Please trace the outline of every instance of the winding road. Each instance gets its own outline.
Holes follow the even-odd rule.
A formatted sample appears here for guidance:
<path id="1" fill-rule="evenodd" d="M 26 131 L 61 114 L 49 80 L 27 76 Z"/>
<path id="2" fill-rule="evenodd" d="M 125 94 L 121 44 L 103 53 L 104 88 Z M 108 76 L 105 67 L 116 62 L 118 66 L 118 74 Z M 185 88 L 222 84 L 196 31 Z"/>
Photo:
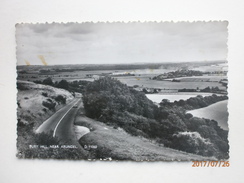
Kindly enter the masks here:
<path id="1" fill-rule="evenodd" d="M 43 132 L 48 133 L 52 132 L 53 133 L 53 137 L 58 137 L 58 138 L 63 144 L 80 146 L 75 136 L 74 128 L 73 125 L 78 109 L 79 109 L 82 102 L 81 97 L 76 97 L 68 104 L 59 110 L 55 113 L 49 118 L 45 121 L 43 123 L 36 131 L 36 133 L 41 133 Z"/>

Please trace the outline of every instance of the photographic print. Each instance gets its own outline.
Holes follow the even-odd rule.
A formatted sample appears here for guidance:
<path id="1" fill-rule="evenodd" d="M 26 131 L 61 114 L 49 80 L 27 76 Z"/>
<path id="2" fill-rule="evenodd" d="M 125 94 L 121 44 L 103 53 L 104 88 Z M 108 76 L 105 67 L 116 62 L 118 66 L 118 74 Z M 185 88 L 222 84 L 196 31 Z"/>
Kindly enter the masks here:
<path id="1" fill-rule="evenodd" d="M 228 21 L 215 21 L 207 22 L 199 21 L 197 22 L 131 22 L 127 23 L 119 22 L 100 22 L 36 24 L 16 24 L 17 84 L 17 157 L 22 158 L 57 159 L 89 160 L 172 161 L 182 161 L 227 160 L 229 156 L 228 130 L 228 79 L 227 74 L 228 70 L 227 53 Z"/>

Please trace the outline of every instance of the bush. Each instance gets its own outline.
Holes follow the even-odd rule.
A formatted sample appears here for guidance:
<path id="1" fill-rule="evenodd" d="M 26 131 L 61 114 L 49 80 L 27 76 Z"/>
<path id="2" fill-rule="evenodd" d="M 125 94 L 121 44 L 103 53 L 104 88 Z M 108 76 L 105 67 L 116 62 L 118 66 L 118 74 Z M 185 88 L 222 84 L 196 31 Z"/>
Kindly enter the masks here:
<path id="1" fill-rule="evenodd" d="M 42 94 L 44 97 L 48 97 L 48 94 L 46 92 L 42 92 Z"/>
<path id="2" fill-rule="evenodd" d="M 83 150 L 78 148 L 76 149 L 54 148 L 50 148 L 50 145 L 55 145 L 59 146 L 63 144 L 62 143 L 57 137 L 52 136 L 53 132 L 52 131 L 48 133 L 33 133 L 31 125 L 23 126 L 18 125 L 18 139 L 17 143 L 18 151 L 17 157 L 22 158 L 45 158 L 66 159 L 87 159 L 87 153 Z M 39 147 L 39 148 L 30 148 L 29 145 L 35 145 Z M 47 147 L 45 148 L 40 148 L 40 145 L 43 145 Z"/>
<path id="3" fill-rule="evenodd" d="M 65 80 L 61 80 L 57 85 L 58 88 L 60 88 L 68 90 L 69 88 L 69 83 Z"/>
<path id="4" fill-rule="evenodd" d="M 17 83 L 17 89 L 20 90 L 29 90 L 28 86 L 27 88 L 23 83 Z"/>
<path id="5" fill-rule="evenodd" d="M 33 135 L 33 139 L 36 145 L 45 145 L 49 146 L 50 145 L 58 145 L 59 143 L 59 142 L 58 138 L 54 137 L 53 136 L 53 132 L 49 132 L 51 133 L 40 133 Z"/>
<path id="6" fill-rule="evenodd" d="M 215 155 L 219 152 L 209 140 L 205 139 L 197 132 L 181 132 L 179 133 L 175 134 L 174 133 L 172 142 L 171 147 L 177 149 L 187 152 L 201 155 L 206 156 L 210 156 Z"/>
<path id="7" fill-rule="evenodd" d="M 55 101 L 57 101 L 57 102 L 62 104 L 66 104 L 66 98 L 64 96 L 60 95 L 59 94 L 56 98 L 55 96 Z"/>
<path id="8" fill-rule="evenodd" d="M 113 111 L 117 111 L 121 112 L 126 111 L 149 118 L 154 119 L 157 115 L 158 109 L 156 105 L 146 97 L 144 93 L 131 89 L 127 86 L 119 81 L 108 77 L 106 77 L 95 81 L 87 86 L 86 91 L 83 96 L 84 106 L 87 113 L 89 114 L 93 113 L 95 116 L 99 116 L 104 115 L 103 112 Z M 89 116 L 92 117 L 94 116 Z"/>
<path id="9" fill-rule="evenodd" d="M 51 78 L 49 77 L 45 79 L 44 78 L 43 83 L 44 85 L 48 85 L 53 86 L 53 82 Z"/>
<path id="10" fill-rule="evenodd" d="M 47 100 L 49 101 L 44 101 L 42 103 L 43 106 L 48 108 L 50 110 L 54 110 L 56 105 L 57 104 L 52 101 L 50 101 L 52 99 Z"/>
<path id="11" fill-rule="evenodd" d="M 36 81 L 32 81 L 37 84 L 42 84 L 42 81 L 40 80 L 34 80 Z"/>
<path id="12" fill-rule="evenodd" d="M 20 109 L 21 107 L 19 100 L 18 102 L 17 100 L 17 104 Z"/>
<path id="13" fill-rule="evenodd" d="M 182 100 L 172 103 L 169 100 L 165 99 L 160 103 L 160 108 L 153 104 L 153 102 L 148 99 L 143 92 L 139 92 L 115 79 L 107 77 L 105 77 L 88 84 L 83 95 L 83 101 L 86 114 L 89 117 L 97 119 L 109 125 L 122 128 L 129 133 L 136 136 L 142 136 L 157 140 L 157 142 L 162 143 L 166 146 L 184 151 L 207 156 L 215 155 L 217 157 L 224 156 L 228 148 L 225 142 L 227 142 L 227 134 L 222 130 L 218 128 L 217 122 L 212 121 L 210 120 L 197 118 L 190 114 L 186 114 L 186 110 L 194 109 L 206 106 L 221 100 L 227 99 L 227 96 L 217 96 L 217 95 L 205 97 L 199 96 L 185 100 L 187 101 Z M 220 147 L 216 144 L 214 138 L 220 140 Z M 214 134 L 218 138 L 213 137 Z"/>

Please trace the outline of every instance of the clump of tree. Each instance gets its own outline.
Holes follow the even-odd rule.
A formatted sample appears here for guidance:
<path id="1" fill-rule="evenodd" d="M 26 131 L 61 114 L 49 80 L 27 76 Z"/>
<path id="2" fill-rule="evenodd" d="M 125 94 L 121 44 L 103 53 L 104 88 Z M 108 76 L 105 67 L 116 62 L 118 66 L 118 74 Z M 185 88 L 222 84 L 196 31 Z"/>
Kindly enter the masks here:
<path id="1" fill-rule="evenodd" d="M 46 92 L 42 92 L 42 94 L 44 97 L 48 97 L 48 94 Z"/>
<path id="2" fill-rule="evenodd" d="M 200 88 L 196 89 L 189 89 L 183 88 L 185 89 L 179 89 L 178 92 L 201 92 L 216 93 L 222 93 L 226 91 L 224 90 L 219 89 L 219 87 L 215 86 L 217 87 L 208 87 L 210 86 L 207 87 L 203 89 L 198 89 Z"/>
<path id="3" fill-rule="evenodd" d="M 41 84 L 52 86 L 59 88 L 65 89 L 68 90 L 69 88 L 69 84 L 66 80 L 62 80 L 58 82 L 53 83 L 55 82 L 53 82 L 51 77 L 49 77 L 45 79 L 41 82 L 42 81 L 35 81 L 36 83 Z"/>
<path id="4" fill-rule="evenodd" d="M 223 159 L 228 158 L 228 151 L 229 147 L 228 142 L 228 132 L 219 127 L 217 121 L 207 119 L 194 117 L 190 114 L 186 113 L 186 110 L 190 110 L 205 107 L 214 103 L 220 101 L 228 99 L 228 96 L 218 96 L 214 94 L 212 96 L 208 96 L 204 97 L 200 96 L 189 98 L 191 99 L 177 101 L 173 102 L 169 102 L 168 100 L 163 100 L 160 104 L 160 114 L 164 114 L 163 121 L 168 120 L 170 124 L 180 128 L 180 130 L 172 132 L 170 136 L 170 141 L 167 141 L 166 146 L 178 149 L 183 151 L 190 152 L 206 156 L 210 156 L 212 154 L 219 159 Z M 175 135 L 182 132 L 195 132 L 200 134 L 201 138 L 204 138 L 209 141 L 211 145 L 207 144 L 198 143 L 199 147 L 195 146 L 196 147 L 192 149 L 189 147 L 193 146 L 192 141 L 188 139 L 194 136 Z M 177 145 L 176 141 L 179 141 L 179 143 L 184 143 L 184 145 Z M 202 150 L 196 150 L 200 148 Z"/>
<path id="5" fill-rule="evenodd" d="M 200 108 L 208 106 L 212 104 L 223 100 L 227 100 L 228 98 L 228 96 L 224 95 L 218 96 L 215 94 L 212 95 L 203 97 L 204 96 L 198 95 L 196 96 L 198 97 L 192 97 L 186 100 L 182 100 L 182 99 L 178 101 L 170 102 L 165 102 L 165 99 L 164 99 L 160 102 L 160 106 L 163 107 L 167 106 L 172 108 L 173 107 L 181 107 L 183 111 L 183 109 L 187 110 L 191 110 Z"/>
<path id="6" fill-rule="evenodd" d="M 86 87 L 89 83 L 91 83 L 90 81 L 80 80 L 77 80 L 69 82 L 69 90 L 75 92 L 83 93 Z"/>
<path id="7" fill-rule="evenodd" d="M 56 87 L 59 88 L 67 90 L 69 90 L 69 83 L 65 80 L 61 80 L 61 81 L 57 83 Z"/>
<path id="8" fill-rule="evenodd" d="M 166 73 L 156 76 L 151 79 L 156 80 L 161 80 L 173 78 L 185 77 L 188 76 L 188 77 L 193 76 L 202 76 L 202 75 L 207 73 L 208 72 L 204 72 L 192 70 L 182 69 L 183 70 L 179 70 Z M 174 79 L 171 81 L 176 82 L 180 82 L 180 80 Z"/>
<path id="9" fill-rule="evenodd" d="M 143 116 L 149 118 L 154 119 L 157 117 L 158 107 L 144 95 L 144 93 L 135 90 L 131 88 L 117 80 L 109 77 L 105 77 L 95 81 L 87 86 L 83 96 L 84 105 L 88 116 L 94 118 L 99 119 L 115 115 L 116 111 L 123 112 L 128 111 L 126 112 L 132 113 Z"/>
<path id="10" fill-rule="evenodd" d="M 48 99 L 42 102 L 42 105 L 50 110 L 55 110 L 56 103 L 52 100 L 49 98 Z"/>
<path id="11" fill-rule="evenodd" d="M 42 84 L 47 85 L 53 86 L 54 84 L 51 78 L 49 77 L 45 79 L 44 79 L 42 83 Z"/>
<path id="12" fill-rule="evenodd" d="M 17 89 L 21 91 L 25 90 L 29 90 L 29 88 L 25 86 L 25 84 L 18 82 L 17 83 Z"/>
<path id="13" fill-rule="evenodd" d="M 124 84 L 117 80 L 109 77 L 105 77 L 95 81 L 87 86 L 85 91 L 83 95 L 83 99 L 85 111 L 87 116 L 117 127 L 118 126 L 124 128 L 128 132 L 135 135 L 153 136 L 153 130 L 148 129 L 149 121 L 157 123 L 158 113 L 159 111 L 157 106 L 145 96 L 145 94 L 128 87 Z"/>
<path id="14" fill-rule="evenodd" d="M 66 104 L 66 97 L 62 96 L 63 95 L 59 95 L 55 97 L 55 101 L 57 101 L 57 102 L 62 104 Z"/>
<path id="15" fill-rule="evenodd" d="M 173 135 L 172 144 L 171 148 L 172 147 L 180 150 L 185 149 L 183 150 L 190 153 L 199 154 L 201 151 L 201 155 L 208 156 L 210 157 L 216 154 L 217 151 L 213 143 L 211 143 L 209 139 L 206 139 L 201 136 L 198 132 L 180 132 L 178 133 Z"/>
<path id="16" fill-rule="evenodd" d="M 185 100 L 187 101 L 182 100 L 172 103 L 166 99 L 161 102 L 159 107 L 147 98 L 144 93 L 135 90 L 115 79 L 108 77 L 104 77 L 87 85 L 86 89 L 83 95 L 84 108 L 87 116 L 96 119 L 114 127 L 115 128 L 120 127 L 129 133 L 136 136 L 143 136 L 147 138 L 153 139 L 165 146 L 205 156 L 214 156 L 220 159 L 224 158 L 228 158 L 228 151 L 229 147 L 227 138 L 228 132 L 219 127 L 216 121 L 205 119 L 195 118 L 190 114 L 186 114 L 186 110 L 203 107 L 219 101 L 227 99 L 227 97 L 214 95 L 205 97 L 199 96 Z"/>
<path id="17" fill-rule="evenodd" d="M 42 84 L 52 86 L 58 88 L 64 89 L 69 91 L 72 92 L 77 92 L 82 93 L 87 85 L 91 82 L 87 81 L 85 81 L 79 80 L 80 81 L 75 81 L 67 82 L 69 81 L 62 79 L 64 80 L 53 82 L 51 77 L 49 77 L 43 80 L 44 81 L 39 80 L 33 81 L 37 84 Z M 23 90 L 24 90 L 24 89 L 20 84 L 18 88 L 18 89 Z"/>

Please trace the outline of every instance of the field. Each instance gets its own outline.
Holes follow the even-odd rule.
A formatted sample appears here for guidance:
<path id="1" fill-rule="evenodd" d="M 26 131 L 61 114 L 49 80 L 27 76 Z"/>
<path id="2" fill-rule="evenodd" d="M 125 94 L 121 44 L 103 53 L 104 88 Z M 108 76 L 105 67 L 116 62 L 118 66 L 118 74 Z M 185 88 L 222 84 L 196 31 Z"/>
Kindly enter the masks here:
<path id="1" fill-rule="evenodd" d="M 195 70 L 215 72 L 219 72 L 224 71 L 228 68 L 226 63 L 218 62 L 212 62 L 208 63 L 202 62 L 197 63 L 171 64 L 157 64 L 157 67 L 149 64 L 135 65 L 129 65 L 126 68 L 125 65 L 119 66 L 103 65 L 99 66 L 93 65 L 86 65 L 88 66 L 80 65 L 74 66 L 70 65 L 64 66 L 22 66 L 18 68 L 18 80 L 27 80 L 32 81 L 41 80 L 41 81 L 49 77 L 55 82 L 64 79 L 68 81 L 81 80 L 94 81 L 94 80 L 104 76 L 109 75 L 132 87 L 136 85 L 143 88 L 155 88 L 165 90 L 162 92 L 168 92 L 168 90 L 173 90 L 174 93 L 179 89 L 203 89 L 207 87 L 217 87 L 222 90 L 227 90 L 219 81 L 228 77 L 225 75 L 211 74 L 211 76 L 203 75 L 205 76 L 197 76 L 177 78 L 176 79 L 182 82 L 171 82 L 172 79 L 160 81 L 156 80 L 152 80 L 152 78 L 161 74 L 187 68 L 190 69 Z"/>
<path id="2" fill-rule="evenodd" d="M 164 90 L 175 90 L 187 88 L 188 89 L 195 89 L 200 88 L 198 89 L 203 89 L 207 87 L 218 87 L 221 89 L 226 89 L 220 83 L 216 82 L 201 82 L 197 81 L 187 82 L 178 82 L 164 81 L 150 80 L 149 78 L 145 77 L 118 77 L 118 80 L 130 86 L 138 85 L 142 87 L 153 88 L 158 88 Z"/>
<path id="3" fill-rule="evenodd" d="M 187 79 L 182 78 L 182 82 L 161 81 L 153 80 L 149 79 L 154 76 L 153 74 L 149 75 L 148 73 L 147 75 L 133 76 L 114 77 L 116 78 L 129 86 L 139 85 L 141 87 L 152 88 L 156 88 L 164 90 L 175 90 L 187 88 L 188 89 L 197 89 L 195 88 L 203 89 L 209 86 L 210 87 L 218 87 L 221 89 L 226 89 L 220 83 L 216 82 L 209 82 L 208 80 L 202 81 L 202 79 L 191 78 L 187 78 Z M 92 74 L 90 73 L 92 72 L 87 72 L 81 73 L 81 70 L 80 72 L 70 73 L 61 73 L 58 75 L 53 75 L 49 77 L 51 77 L 53 81 L 59 81 L 63 79 L 70 81 L 79 80 L 94 81 L 94 78 L 90 78 L 86 77 L 86 73 Z M 28 80 L 32 81 L 39 80 L 43 80 L 50 76 L 48 75 L 39 75 L 36 79 L 36 75 L 29 74 L 23 78 L 19 78 L 22 80 Z M 94 71 L 94 74 L 97 75 L 103 73 L 104 73 L 104 71 L 102 72 Z M 212 80 L 215 80 L 213 77 L 212 76 Z M 217 80 L 218 80 L 219 80 L 217 76 Z M 188 81 L 191 80 L 190 82 Z"/>
<path id="4" fill-rule="evenodd" d="M 228 87 L 222 85 L 220 81 L 224 80 L 228 83 L 226 74 L 218 74 L 218 72 L 225 71 L 228 69 L 226 62 L 222 63 L 223 62 L 209 63 L 200 62 L 198 63 L 188 63 L 179 65 L 175 64 L 158 66 L 158 68 L 146 68 L 150 66 L 146 64 L 140 66 L 134 65 L 128 65 L 127 70 L 125 65 L 103 65 L 99 66 L 93 65 L 88 65 L 74 66 L 70 65 L 62 66 L 21 66 L 18 70 L 18 80 L 41 81 L 49 77 L 51 78 L 53 82 L 59 82 L 64 79 L 70 82 L 77 80 L 93 81 L 101 77 L 108 76 L 108 75 L 117 79 L 123 83 L 131 87 L 138 87 L 139 90 L 147 89 L 151 91 L 155 89 L 159 89 L 159 94 L 147 94 L 148 98 L 155 102 L 159 103 L 163 99 L 169 99 L 171 102 L 182 99 L 184 100 L 199 95 L 205 96 L 213 94 L 211 93 L 178 93 L 178 89 L 188 89 L 201 90 L 208 87 L 213 88 L 217 87 L 225 93 Z M 181 82 L 172 82 L 173 78 L 169 79 L 159 80 L 153 80 L 152 78 L 159 75 L 185 68 L 202 71 L 203 72 L 215 72 L 211 74 L 205 74 L 202 76 L 193 76 L 174 78 Z M 134 67 L 135 69 L 129 69 Z"/>
<path id="5" fill-rule="evenodd" d="M 228 123 L 227 125 L 228 117 L 227 105 L 228 101 L 226 100 L 224 101 L 218 102 L 207 107 L 194 110 L 190 111 L 187 112 L 190 113 L 194 116 L 202 118 L 212 119 L 218 122 L 219 126 L 226 130 L 228 130 Z"/>
<path id="6" fill-rule="evenodd" d="M 223 152 L 217 150 L 213 152 L 208 143 L 205 143 L 205 139 L 200 136 L 201 131 L 193 132 L 182 136 L 174 130 L 181 129 L 181 131 L 188 129 L 192 130 L 188 117 L 185 113 L 185 109 L 180 108 L 174 108 L 176 104 L 158 107 L 150 101 L 160 103 L 163 99 L 167 99 L 171 102 L 188 99 L 198 95 L 209 96 L 214 93 L 218 95 L 225 95 L 228 88 L 221 83 L 223 81 L 228 82 L 227 76 L 214 73 L 209 75 L 189 77 L 187 69 L 185 75 L 178 75 L 177 77 L 184 76 L 188 77 L 174 78 L 181 81 L 167 80 L 154 80 L 155 76 L 174 71 L 178 71 L 181 67 L 160 68 L 156 69 L 142 68 L 144 69 L 132 69 L 134 66 L 129 69 L 110 69 L 105 64 L 102 68 L 89 66 L 90 70 L 72 66 L 30 66 L 22 67 L 18 69 L 18 114 L 19 118 L 23 123 L 27 124 L 31 121 L 36 121 L 37 126 L 45 119 L 56 111 L 66 103 L 60 103 L 60 97 L 64 97 L 67 103 L 74 98 L 71 93 L 78 92 L 83 93 L 83 101 L 86 108 L 82 107 L 79 114 L 75 118 L 75 122 L 73 127 L 76 137 L 75 141 L 79 140 L 79 145 L 89 152 L 90 159 L 103 158 L 101 159 L 126 160 L 132 160 L 136 161 L 147 160 L 155 161 L 160 160 L 204 160 L 205 158 L 197 155 L 209 156 L 213 158 L 211 153 L 215 153 L 216 157 L 225 156 Z M 228 130 L 227 123 L 227 102 L 223 103 L 220 102 L 208 107 L 188 112 L 198 117 L 216 120 L 224 130 Z M 200 107 L 200 103 L 204 102 L 208 105 L 214 103 L 213 98 L 218 98 L 214 95 L 209 102 L 203 98 L 193 99 L 188 105 L 189 109 L 196 109 Z M 71 121 L 69 115 L 66 119 L 64 116 L 71 113 L 63 112 L 63 123 L 60 123 L 60 139 L 69 139 L 62 131 L 63 129 L 62 124 L 67 124 L 65 120 Z M 196 149 L 188 150 L 188 145 L 197 139 L 200 141 Z M 187 146 L 173 146 L 179 138 L 184 141 Z M 195 119 L 191 116 L 191 122 L 198 125 L 198 121 L 206 119 Z M 213 129 L 218 131 L 219 127 L 214 123 Z M 94 82 L 75 82 L 73 81 L 84 80 Z M 182 109 L 182 116 L 177 113 L 179 109 Z M 199 154 L 197 148 L 205 149 Z M 208 134 L 208 128 L 202 130 Z M 188 139 L 192 134 L 198 135 Z M 162 115 L 162 119 L 158 119 L 158 115 Z M 104 103 L 103 99 L 109 96 L 113 96 L 107 98 Z M 212 143 L 216 145 L 214 140 L 212 138 Z M 73 107 L 68 110 L 74 111 Z M 97 93 L 97 88 L 101 92 Z M 97 100 L 102 102 L 97 104 Z M 108 99 L 110 103 L 105 103 Z M 105 110 L 102 108 L 106 105 Z M 133 88 L 138 91 L 131 90 Z M 143 95 L 146 94 L 147 98 Z M 190 153 L 198 154 L 194 155 Z"/>
<path id="7" fill-rule="evenodd" d="M 226 63 L 213 63 L 209 64 L 203 63 L 198 63 L 190 64 L 186 64 L 180 65 L 160 66 L 157 68 L 152 69 L 146 68 L 147 66 L 145 63 L 144 68 L 137 69 L 136 70 L 136 65 L 131 65 L 131 68 L 135 68 L 131 70 L 129 65 L 127 70 L 124 65 L 120 66 L 109 66 L 103 65 L 100 67 L 87 65 L 91 69 L 83 70 L 86 67 L 82 65 L 80 66 L 46 66 L 39 66 L 25 67 L 23 66 L 18 69 L 18 80 L 42 81 L 50 76 L 53 82 L 59 82 L 64 79 L 70 82 L 77 80 L 93 81 L 101 77 L 108 76 L 108 75 L 117 79 L 123 83 L 131 87 L 137 87 L 139 91 L 146 89 L 151 91 L 151 93 L 154 89 L 158 89 L 159 94 L 148 94 L 148 98 L 155 102 L 159 103 L 163 99 L 169 99 L 171 102 L 182 99 L 185 100 L 191 97 L 196 97 L 194 96 L 200 95 L 205 96 L 213 94 L 211 93 L 178 93 L 178 90 L 183 89 L 189 89 L 200 90 L 204 89 L 208 87 L 213 88 L 217 87 L 225 93 L 228 87 L 222 85 L 219 81 L 225 80 L 227 83 L 227 78 L 226 74 L 218 74 L 218 72 L 224 71 L 228 68 Z M 186 77 L 174 78 L 181 82 L 172 82 L 173 78 L 161 80 L 153 80 L 152 78 L 158 75 L 174 71 L 181 69 L 187 67 L 188 69 L 197 70 L 204 72 L 217 72 L 210 74 L 205 74 L 202 76 L 190 76 Z M 102 70 L 96 70 L 100 68 Z"/>
<path id="8" fill-rule="evenodd" d="M 196 76 L 188 77 L 174 78 L 174 79 L 179 80 L 182 82 L 218 82 L 224 79 L 227 79 L 227 76 L 223 75 L 206 75 L 202 76 Z M 172 81 L 173 79 L 166 79 L 164 80 Z"/>

